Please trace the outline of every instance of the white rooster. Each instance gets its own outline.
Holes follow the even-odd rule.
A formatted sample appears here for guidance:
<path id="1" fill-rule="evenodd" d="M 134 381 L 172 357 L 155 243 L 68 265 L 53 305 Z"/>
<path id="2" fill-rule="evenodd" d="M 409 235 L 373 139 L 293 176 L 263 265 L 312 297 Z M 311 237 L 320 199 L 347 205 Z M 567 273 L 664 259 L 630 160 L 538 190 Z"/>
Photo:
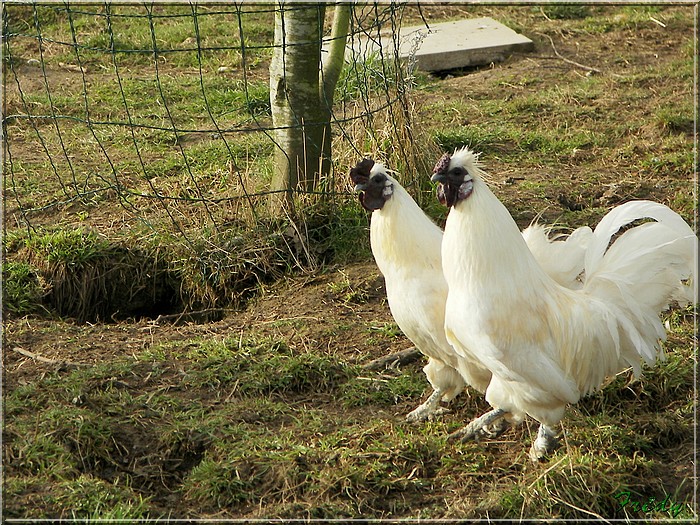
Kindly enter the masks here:
<path id="1" fill-rule="evenodd" d="M 529 249 L 510 214 L 485 183 L 476 155 L 465 147 L 445 156 L 437 163 L 432 180 L 439 183 L 438 198 L 450 208 L 442 244 L 443 272 L 448 285 L 445 326 L 447 339 L 460 354 L 479 361 L 493 373 L 485 398 L 495 409 L 473 423 L 479 425 L 487 424 L 509 412 L 515 420 L 527 414 L 541 423 L 529 454 L 534 461 L 544 458 L 556 445 L 555 427 L 563 417 L 566 405 L 601 387 L 606 378 L 631 366 L 636 376 L 641 373 L 640 360 L 652 365 L 662 353 L 660 342 L 666 335 L 659 315 L 673 300 L 685 305 L 696 300 L 696 271 L 697 237 L 681 217 L 667 207 L 650 201 L 632 201 L 614 209 L 596 226 L 585 252 L 584 282 L 577 290 L 561 286 L 544 271 Z M 636 225 L 631 223 L 647 218 L 655 221 Z"/>
<path id="2" fill-rule="evenodd" d="M 444 317 L 447 286 L 442 274 L 441 255 L 442 230 L 428 218 L 402 186 L 386 172 L 385 166 L 365 158 L 349 171 L 363 207 L 373 212 L 370 230 L 371 248 L 377 264 L 385 279 L 387 298 L 391 312 L 400 329 L 429 360 L 423 370 L 434 391 L 425 402 L 407 415 L 409 421 L 425 420 L 436 413 L 441 400 L 450 401 L 466 387 L 465 381 L 483 393 L 490 380 L 491 373 L 476 360 L 468 366 L 460 366 L 457 355 L 446 340 L 444 332 Z"/>
<path id="3" fill-rule="evenodd" d="M 445 310 L 448 289 L 442 271 L 441 248 L 443 234 L 441 229 L 430 220 L 401 185 L 388 174 L 384 165 L 365 158 L 349 171 L 363 207 L 373 212 L 370 230 L 371 248 L 377 264 L 385 279 L 389 307 L 396 322 L 402 331 L 429 360 L 423 371 L 434 390 L 426 401 L 406 416 L 409 421 L 422 421 L 437 413 L 440 400 L 449 401 L 461 392 L 468 384 L 483 393 L 490 382 L 491 373 L 479 360 L 457 354 L 446 339 L 444 330 Z M 577 230 L 563 242 L 552 242 L 546 229 L 534 224 L 522 232 L 528 244 L 553 278 L 569 287 L 580 287 L 579 275 L 583 269 L 583 254 L 592 231 L 585 227 Z M 470 428 L 470 435 L 492 435 L 504 430 L 504 420 L 493 426 L 473 424 Z"/>

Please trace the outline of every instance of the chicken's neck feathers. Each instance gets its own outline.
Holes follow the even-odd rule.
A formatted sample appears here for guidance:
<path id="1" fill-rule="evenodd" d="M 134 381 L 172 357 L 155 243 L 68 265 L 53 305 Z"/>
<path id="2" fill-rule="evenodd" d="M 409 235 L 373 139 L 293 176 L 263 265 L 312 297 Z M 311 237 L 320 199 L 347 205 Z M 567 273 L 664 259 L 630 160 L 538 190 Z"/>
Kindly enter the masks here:
<path id="1" fill-rule="evenodd" d="M 490 190 L 482 180 L 474 178 L 474 191 L 467 199 L 458 203 L 450 212 L 447 221 L 443 246 L 443 258 L 459 262 L 446 265 L 445 275 L 449 283 L 465 283 L 469 288 L 470 295 L 479 296 L 483 294 L 513 299 L 517 296 L 531 299 L 547 290 L 553 291 L 555 283 L 538 264 L 527 245 L 518 227 L 505 207 Z M 447 275 L 455 271 L 465 271 L 460 275 Z"/>
<path id="2" fill-rule="evenodd" d="M 370 235 L 372 250 L 376 261 L 382 272 L 404 268 L 420 266 L 430 270 L 440 270 L 440 250 L 443 232 L 423 211 L 403 187 L 395 183 L 392 195 L 381 209 L 374 211 L 371 218 Z"/>

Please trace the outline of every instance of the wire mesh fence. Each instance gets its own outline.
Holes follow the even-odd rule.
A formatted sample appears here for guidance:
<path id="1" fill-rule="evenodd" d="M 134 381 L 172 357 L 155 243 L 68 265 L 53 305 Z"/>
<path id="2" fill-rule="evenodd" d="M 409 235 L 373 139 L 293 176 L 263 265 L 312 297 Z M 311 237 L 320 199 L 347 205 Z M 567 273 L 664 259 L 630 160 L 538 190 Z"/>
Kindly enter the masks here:
<path id="1" fill-rule="evenodd" d="M 76 203 L 116 202 L 132 217 L 155 226 L 158 218 L 167 218 L 168 226 L 187 236 L 184 215 L 189 217 L 190 226 L 220 228 L 226 214 L 260 216 L 263 197 L 269 193 L 270 155 L 276 147 L 271 121 L 267 65 L 273 49 L 272 29 L 275 6 L 249 5 L 66 5 L 6 5 L 3 22 L 5 65 L 5 110 L 3 118 L 8 193 L 15 205 L 7 205 L 8 219 L 33 225 L 42 212 Z M 410 128 L 407 93 L 411 70 L 399 66 L 394 54 L 346 64 L 337 89 L 337 101 L 332 110 L 335 170 L 319 191 L 327 195 L 347 192 L 342 177 L 349 163 L 370 149 L 411 162 L 405 143 L 390 136 L 403 137 Z M 401 19 L 401 7 L 393 4 L 353 8 L 348 39 L 351 44 L 359 38 L 393 39 Z M 383 49 L 398 49 L 394 41 Z M 27 187 L 38 183 L 35 192 Z"/>
<path id="2" fill-rule="evenodd" d="M 313 189 L 291 188 L 302 216 L 274 216 L 268 207 L 275 150 L 279 149 L 271 116 L 269 69 L 275 46 L 273 34 L 276 5 L 250 4 L 5 4 L 3 11 L 4 110 L 2 123 L 4 159 L 4 254 L 15 251 L 14 234 L 22 231 L 30 254 L 42 247 L 44 256 L 23 255 L 48 284 L 52 305 L 61 313 L 79 312 L 78 318 L 106 318 L 127 304 L 158 303 L 168 294 L 179 297 L 177 304 L 192 309 L 226 305 L 286 267 L 314 268 L 334 248 L 328 247 L 335 228 L 355 228 L 356 236 L 365 236 L 366 216 L 357 206 L 346 172 L 362 155 L 371 154 L 408 174 L 417 173 L 411 118 L 412 63 L 398 60 L 398 33 L 405 7 L 394 3 L 352 6 L 347 39 L 350 48 L 362 40 L 374 43 L 378 52 L 365 58 L 347 54 L 329 116 L 332 133 L 332 168 Z M 129 291 L 119 305 L 72 304 L 89 282 L 103 291 L 124 288 Z M 83 253 L 94 253 L 103 241 L 129 247 L 106 250 L 87 272 L 62 246 L 70 240 Z M 358 213 L 339 225 L 327 215 L 349 207 L 356 205 Z M 328 8 L 319 20 L 327 40 L 333 12 Z M 46 234 L 57 229 L 82 233 L 46 239 Z M 146 253 L 150 271 L 132 255 Z M 314 7 L 289 4 L 285 13 Z M 122 277 L 109 285 L 104 274 Z M 72 307 L 64 308 L 59 297 L 67 298 Z M 111 268 L 110 261 L 122 261 L 118 269 Z M 86 296 L 105 295 L 92 289 Z M 93 268 L 102 267 L 99 280 Z M 48 261 L 61 258 L 62 266 Z"/>

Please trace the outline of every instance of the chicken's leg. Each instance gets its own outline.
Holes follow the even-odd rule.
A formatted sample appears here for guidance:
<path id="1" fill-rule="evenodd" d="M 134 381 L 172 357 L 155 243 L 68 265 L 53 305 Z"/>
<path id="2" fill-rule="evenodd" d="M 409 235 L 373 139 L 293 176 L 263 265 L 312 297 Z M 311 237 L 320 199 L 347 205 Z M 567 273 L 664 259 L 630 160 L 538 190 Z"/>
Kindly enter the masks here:
<path id="1" fill-rule="evenodd" d="M 448 410 L 447 409 L 438 407 L 439 403 L 445 393 L 442 389 L 436 388 L 426 401 L 420 405 L 406 416 L 406 420 L 409 422 L 419 422 L 427 420 Z"/>
<path id="2" fill-rule="evenodd" d="M 538 462 L 545 459 L 547 455 L 559 446 L 555 431 L 543 424 L 541 424 L 538 430 L 537 438 L 534 440 L 529 452 L 530 459 L 534 462 Z"/>
<path id="3" fill-rule="evenodd" d="M 506 411 L 499 409 L 494 409 L 473 420 L 466 426 L 448 436 L 448 440 L 452 441 L 457 440 L 465 442 L 471 439 L 478 440 L 483 437 L 495 437 L 501 434 L 508 428 L 509 424 L 504 418 Z"/>

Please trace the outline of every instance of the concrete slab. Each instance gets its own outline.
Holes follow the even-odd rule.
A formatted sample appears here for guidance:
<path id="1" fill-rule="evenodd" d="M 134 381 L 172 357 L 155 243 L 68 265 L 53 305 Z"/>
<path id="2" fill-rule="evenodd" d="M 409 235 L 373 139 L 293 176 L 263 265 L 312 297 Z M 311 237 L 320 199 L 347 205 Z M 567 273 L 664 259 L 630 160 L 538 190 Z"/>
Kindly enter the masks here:
<path id="1" fill-rule="evenodd" d="M 531 40 L 489 17 L 433 24 L 428 29 L 424 26 L 401 27 L 397 40 L 400 59 L 408 59 L 414 56 L 418 68 L 427 71 L 436 71 L 482 65 L 503 60 L 514 52 L 531 50 L 534 46 Z M 364 61 L 366 57 L 381 53 L 392 57 L 395 44 L 391 32 L 385 30 L 366 37 L 356 38 L 353 42 L 349 42 L 345 58 Z"/>

